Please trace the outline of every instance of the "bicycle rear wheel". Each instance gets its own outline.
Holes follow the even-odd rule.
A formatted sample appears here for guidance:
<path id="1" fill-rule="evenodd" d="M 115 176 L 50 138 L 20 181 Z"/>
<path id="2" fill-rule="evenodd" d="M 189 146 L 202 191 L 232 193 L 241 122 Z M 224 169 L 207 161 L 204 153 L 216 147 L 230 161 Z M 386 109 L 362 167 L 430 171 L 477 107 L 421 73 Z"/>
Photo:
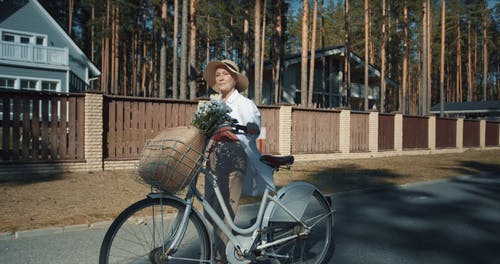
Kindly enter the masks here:
<path id="1" fill-rule="evenodd" d="M 147 198 L 132 205 L 126 209 L 117 217 L 108 230 L 105 236 L 101 247 L 99 259 L 99 264 L 120 263 L 188 263 L 207 261 L 210 259 L 210 243 L 208 233 L 204 224 L 195 212 L 190 214 L 188 225 L 177 251 L 164 256 L 165 249 L 169 246 L 179 227 L 185 208 L 182 202 L 169 198 Z"/>
<path id="2" fill-rule="evenodd" d="M 334 235 L 333 217 L 330 206 L 323 195 L 319 191 L 315 190 L 311 195 L 302 218 L 301 219 L 307 226 L 311 226 L 310 234 L 301 236 L 272 248 L 270 256 L 274 259 L 273 263 L 312 263 L 316 264 L 329 262 L 334 250 L 334 243 L 333 239 Z M 268 237 L 270 242 L 296 234 L 303 232 L 304 228 L 296 222 L 275 222 L 271 221 L 269 224 L 269 230 Z"/>

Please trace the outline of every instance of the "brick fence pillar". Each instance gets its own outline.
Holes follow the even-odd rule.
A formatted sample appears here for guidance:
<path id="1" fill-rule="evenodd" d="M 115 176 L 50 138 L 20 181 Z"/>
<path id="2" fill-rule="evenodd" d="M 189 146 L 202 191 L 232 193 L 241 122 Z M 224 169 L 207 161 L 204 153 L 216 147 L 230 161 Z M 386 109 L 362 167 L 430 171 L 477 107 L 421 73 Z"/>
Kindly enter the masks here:
<path id="1" fill-rule="evenodd" d="M 369 113 L 369 151 L 372 152 L 378 152 L 378 139 L 379 117 L 379 113 L 374 111 Z"/>
<path id="2" fill-rule="evenodd" d="M 431 150 L 435 150 L 436 148 L 436 116 L 433 115 L 428 117 L 428 148 Z"/>
<path id="3" fill-rule="evenodd" d="M 487 146 L 485 145 L 486 141 L 486 120 L 482 119 L 480 121 L 480 130 L 479 134 L 480 140 L 479 139 L 480 144 L 480 148 L 483 149 Z"/>
<path id="4" fill-rule="evenodd" d="M 342 153 L 349 153 L 350 151 L 350 110 L 341 110 L 340 114 L 339 135 L 339 151 Z"/>
<path id="5" fill-rule="evenodd" d="M 103 129 L 104 131 L 103 122 L 103 94 L 99 92 L 87 92 L 85 95 L 85 101 L 84 106 L 85 110 L 84 121 L 84 133 L 85 151 L 84 151 L 86 163 L 86 169 L 89 171 L 103 170 Z"/>
<path id="6" fill-rule="evenodd" d="M 279 150 L 280 155 L 291 155 L 292 123 L 292 105 L 281 105 L 279 112 L 279 138 L 278 142 Z"/>
<path id="7" fill-rule="evenodd" d="M 464 119 L 462 118 L 457 118 L 456 127 L 456 147 L 458 150 L 462 150 L 463 148 L 463 135 Z"/>
<path id="8" fill-rule="evenodd" d="M 394 119 L 394 150 L 397 152 L 402 152 L 403 150 L 403 115 L 401 114 L 395 114 Z"/>

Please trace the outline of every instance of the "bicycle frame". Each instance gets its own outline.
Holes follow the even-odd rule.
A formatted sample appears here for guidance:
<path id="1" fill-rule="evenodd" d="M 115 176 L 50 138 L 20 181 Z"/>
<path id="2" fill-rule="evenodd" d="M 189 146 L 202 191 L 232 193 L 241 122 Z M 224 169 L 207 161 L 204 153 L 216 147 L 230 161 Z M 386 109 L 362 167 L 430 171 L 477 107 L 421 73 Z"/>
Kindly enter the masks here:
<path id="1" fill-rule="evenodd" d="M 186 204 L 186 208 L 175 236 L 166 252 L 175 251 L 185 233 L 188 221 L 187 220 L 193 209 L 194 197 L 201 202 L 205 211 L 212 220 L 212 224 L 216 225 L 228 238 L 229 240 L 239 252 L 244 255 L 249 253 L 259 235 L 260 230 L 263 220 L 264 212 L 270 202 L 273 202 L 285 211 L 295 221 L 304 227 L 304 231 L 299 234 L 294 234 L 276 241 L 256 246 L 255 249 L 261 250 L 297 238 L 298 236 L 308 234 L 310 228 L 302 221 L 273 195 L 266 189 L 261 200 L 256 220 L 250 227 L 244 228 L 237 226 L 230 216 L 229 211 L 220 191 L 216 178 L 210 171 L 205 168 L 200 168 L 200 173 L 203 173 L 211 183 L 214 189 L 217 198 L 217 202 L 221 205 L 222 210 L 228 224 L 225 224 L 221 217 L 216 213 L 214 209 L 199 191 L 196 187 L 199 173 L 192 182 L 184 200 Z M 233 235 L 233 231 L 238 235 Z M 202 219 L 208 220 L 202 216 Z"/>

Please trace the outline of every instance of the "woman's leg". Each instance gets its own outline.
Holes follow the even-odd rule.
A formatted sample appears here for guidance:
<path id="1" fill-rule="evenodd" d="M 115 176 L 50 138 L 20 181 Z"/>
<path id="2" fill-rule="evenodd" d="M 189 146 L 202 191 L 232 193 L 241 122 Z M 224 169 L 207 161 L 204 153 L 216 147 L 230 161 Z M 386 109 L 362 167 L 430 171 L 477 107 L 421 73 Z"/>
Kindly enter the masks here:
<path id="1" fill-rule="evenodd" d="M 231 220 L 234 220 L 238 207 L 242 191 L 244 177 L 246 170 L 246 156 L 239 142 L 221 143 L 223 142 L 216 143 L 214 151 L 210 154 L 207 166 L 217 177 L 217 182 L 222 195 L 230 213 Z M 225 249 L 228 239 L 218 228 L 214 227 L 214 247 L 216 259 L 226 262 L 225 253 Z M 227 223 L 227 219 L 224 218 L 224 215 L 215 195 L 212 184 L 206 181 L 205 184 L 205 196 L 207 200 L 214 208 L 217 214 Z"/>

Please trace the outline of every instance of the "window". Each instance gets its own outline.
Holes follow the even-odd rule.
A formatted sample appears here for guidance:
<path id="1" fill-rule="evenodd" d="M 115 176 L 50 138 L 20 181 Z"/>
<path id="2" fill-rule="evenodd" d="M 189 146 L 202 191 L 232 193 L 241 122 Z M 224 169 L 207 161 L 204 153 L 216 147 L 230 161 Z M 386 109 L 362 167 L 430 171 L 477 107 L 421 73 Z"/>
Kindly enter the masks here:
<path id="1" fill-rule="evenodd" d="M 30 42 L 30 38 L 25 36 L 21 36 L 20 39 L 20 43 L 27 44 L 31 43 Z"/>
<path id="2" fill-rule="evenodd" d="M 57 91 L 58 82 L 46 81 L 42 81 L 42 91 Z"/>
<path id="3" fill-rule="evenodd" d="M 14 39 L 14 35 L 8 34 L 3 34 L 2 39 L 3 41 L 14 42 L 15 38 Z"/>
<path id="4" fill-rule="evenodd" d="M 0 88 L 14 89 L 15 81 L 15 79 L 1 78 L 0 79 Z"/>
<path id="5" fill-rule="evenodd" d="M 37 36 L 36 39 L 36 45 L 40 45 L 43 46 L 45 41 L 45 38 L 40 36 Z"/>
<path id="6" fill-rule="evenodd" d="M 23 89 L 32 90 L 36 90 L 37 86 L 37 81 L 35 80 L 21 80 L 20 84 L 21 84 L 20 88 Z"/>

